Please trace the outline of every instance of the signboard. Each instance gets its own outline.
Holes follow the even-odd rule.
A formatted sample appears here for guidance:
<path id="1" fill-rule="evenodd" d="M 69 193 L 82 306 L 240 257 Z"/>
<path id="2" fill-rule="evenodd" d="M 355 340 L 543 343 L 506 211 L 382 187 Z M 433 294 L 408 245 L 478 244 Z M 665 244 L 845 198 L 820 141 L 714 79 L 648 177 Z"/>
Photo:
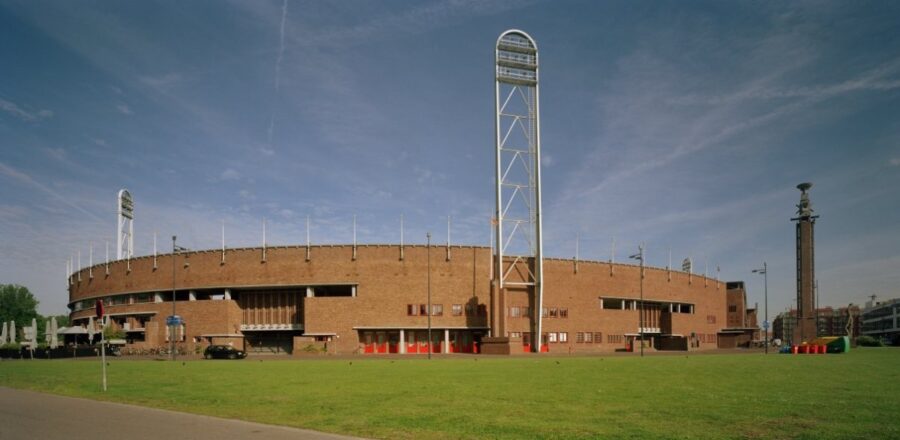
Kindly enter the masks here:
<path id="1" fill-rule="evenodd" d="M 183 324 L 183 320 L 181 316 L 179 315 L 171 315 L 166 318 L 166 325 L 169 326 L 178 326 Z"/>
<path id="2" fill-rule="evenodd" d="M 770 325 L 769 321 L 765 320 L 763 322 L 763 328 L 767 331 Z"/>

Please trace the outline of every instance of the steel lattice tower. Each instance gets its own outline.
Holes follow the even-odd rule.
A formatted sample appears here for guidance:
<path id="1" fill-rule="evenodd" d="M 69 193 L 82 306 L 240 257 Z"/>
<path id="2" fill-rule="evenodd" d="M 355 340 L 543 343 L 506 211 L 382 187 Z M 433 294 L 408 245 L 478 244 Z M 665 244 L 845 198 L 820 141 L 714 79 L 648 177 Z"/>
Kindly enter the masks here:
<path id="1" fill-rule="evenodd" d="M 494 336 L 506 336 L 505 313 L 505 289 L 511 288 L 529 290 L 533 299 L 533 351 L 539 352 L 542 341 L 542 239 L 541 204 L 538 52 L 535 41 L 525 32 L 518 30 L 507 30 L 497 39 L 495 61 L 495 137 L 496 154 L 495 271 L 494 275 L 495 291 L 500 298 L 496 303 Z"/>

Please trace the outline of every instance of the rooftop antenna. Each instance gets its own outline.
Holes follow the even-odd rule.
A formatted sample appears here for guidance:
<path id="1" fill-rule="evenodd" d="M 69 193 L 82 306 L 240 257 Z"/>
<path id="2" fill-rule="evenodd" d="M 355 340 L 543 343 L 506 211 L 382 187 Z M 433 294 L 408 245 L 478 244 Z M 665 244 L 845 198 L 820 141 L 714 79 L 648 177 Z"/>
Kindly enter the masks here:
<path id="1" fill-rule="evenodd" d="M 447 236 L 446 257 L 446 261 L 450 261 L 451 259 L 451 216 L 447 215 Z"/>
<path id="2" fill-rule="evenodd" d="M 127 189 L 121 189 L 118 194 L 117 213 L 118 220 L 117 221 L 118 228 L 117 239 L 117 260 L 128 259 L 133 255 L 133 233 L 134 205 L 132 196 Z"/>
<path id="3" fill-rule="evenodd" d="M 306 220 L 306 261 L 310 261 L 311 256 L 310 239 L 310 217 L 311 216 L 307 215 Z"/>
<path id="4" fill-rule="evenodd" d="M 357 256 L 357 216 L 355 213 L 353 216 L 353 239 L 352 256 L 352 260 L 356 260 Z"/>
<path id="5" fill-rule="evenodd" d="M 158 267 L 158 263 L 157 240 L 157 231 L 154 230 L 153 241 L 153 268 L 155 271 Z"/>
<path id="6" fill-rule="evenodd" d="M 80 248 L 77 252 L 77 260 L 78 266 L 77 279 L 80 283 L 81 279 L 81 269 L 82 267 L 80 257 Z"/>
<path id="7" fill-rule="evenodd" d="M 574 267 L 574 273 L 578 274 L 579 247 L 580 237 L 580 233 L 576 232 L 575 248 Z"/>
<path id="8" fill-rule="evenodd" d="M 105 275 L 108 276 L 109 274 L 109 241 L 107 240 L 105 241 L 106 247 L 105 270 Z"/>
<path id="9" fill-rule="evenodd" d="M 225 264 L 226 260 L 226 255 L 225 232 L 225 221 L 223 218 L 221 221 L 221 263 L 219 264 Z"/>
<path id="10" fill-rule="evenodd" d="M 262 230 L 263 234 L 262 236 L 263 240 L 262 245 L 262 262 L 266 261 L 267 246 L 266 239 L 266 220 L 267 219 L 263 218 L 262 223 Z"/>
<path id="11" fill-rule="evenodd" d="M 611 252 L 609 262 L 610 262 L 609 267 L 610 265 L 610 276 L 613 276 L 614 272 L 615 254 L 616 240 L 615 236 L 612 237 Z"/>
<path id="12" fill-rule="evenodd" d="M 400 260 L 402 261 L 404 258 L 404 217 L 402 213 L 400 215 Z"/>
<path id="13" fill-rule="evenodd" d="M 89 241 L 89 279 L 93 279 L 93 243 Z"/>

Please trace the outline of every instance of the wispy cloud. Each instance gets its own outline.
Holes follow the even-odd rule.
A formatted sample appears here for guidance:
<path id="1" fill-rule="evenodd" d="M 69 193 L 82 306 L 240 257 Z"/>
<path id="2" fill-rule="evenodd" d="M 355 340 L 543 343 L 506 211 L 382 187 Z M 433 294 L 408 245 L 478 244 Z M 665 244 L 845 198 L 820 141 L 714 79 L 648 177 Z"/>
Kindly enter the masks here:
<path id="1" fill-rule="evenodd" d="M 95 220 L 102 220 L 96 214 L 71 201 L 72 199 L 63 195 L 46 185 L 34 179 L 30 175 L 0 161 L 0 174 L 8 178 L 33 189 L 37 189 L 69 207 L 78 211 Z"/>
<path id="2" fill-rule="evenodd" d="M 53 112 L 45 109 L 36 111 L 29 111 L 25 109 L 13 102 L 0 98 L 0 110 L 1 110 L 26 122 L 34 122 L 49 118 L 53 116 Z"/>
<path id="3" fill-rule="evenodd" d="M 117 106 L 116 104 L 116 109 L 121 113 L 127 115 L 132 115 L 133 113 L 129 106 L 125 104 L 118 104 Z"/>
<path id="4" fill-rule="evenodd" d="M 892 166 L 900 166 L 900 157 L 896 158 L 892 158 L 889 160 L 889 164 Z"/>
<path id="5" fill-rule="evenodd" d="M 279 35 L 279 46 L 278 53 L 275 64 L 274 85 L 275 93 L 275 99 L 277 100 L 279 95 L 280 87 L 281 65 L 284 57 L 285 45 L 285 27 L 287 15 L 288 0 L 284 0 L 282 5 L 280 26 Z M 265 154 L 270 155 L 274 154 L 273 141 L 273 137 L 275 128 L 276 108 L 274 104 L 272 107 L 267 133 L 267 147 L 262 150 Z"/>

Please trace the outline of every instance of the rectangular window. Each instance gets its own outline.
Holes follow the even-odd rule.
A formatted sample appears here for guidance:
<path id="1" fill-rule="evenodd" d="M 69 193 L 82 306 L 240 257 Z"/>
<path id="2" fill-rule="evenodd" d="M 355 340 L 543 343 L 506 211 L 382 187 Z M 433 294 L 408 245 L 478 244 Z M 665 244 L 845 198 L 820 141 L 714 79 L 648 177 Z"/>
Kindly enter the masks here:
<path id="1" fill-rule="evenodd" d="M 602 332 L 595 332 L 594 335 L 594 343 L 602 343 Z"/>
<path id="2" fill-rule="evenodd" d="M 443 305 L 441 304 L 432 304 L 432 316 L 442 316 L 443 314 Z"/>
<path id="3" fill-rule="evenodd" d="M 461 316 L 462 314 L 462 305 L 460 304 L 453 304 L 452 307 L 452 315 L 455 316 Z"/>
<path id="4" fill-rule="evenodd" d="M 426 316 L 427 316 L 428 312 L 427 311 L 427 305 L 425 304 L 420 304 L 419 307 L 419 315 Z"/>
<path id="5" fill-rule="evenodd" d="M 567 308 L 560 308 L 559 311 L 559 317 L 562 318 L 567 318 L 568 316 L 568 312 Z"/>
<path id="6" fill-rule="evenodd" d="M 568 336 L 567 332 L 560 332 L 558 336 L 559 338 L 559 342 L 562 343 L 567 343 L 568 341 Z"/>
<path id="7" fill-rule="evenodd" d="M 512 317 L 520 317 L 520 308 L 517 306 L 513 306 L 509 308 L 509 316 Z"/>
<path id="8" fill-rule="evenodd" d="M 557 308 L 553 307 L 554 308 L 550 308 L 549 315 L 550 318 L 556 318 L 559 316 Z"/>
<path id="9" fill-rule="evenodd" d="M 542 310 L 542 317 L 547 318 L 549 314 L 549 311 L 547 307 L 543 307 Z"/>
<path id="10" fill-rule="evenodd" d="M 530 312 L 531 314 L 530 307 L 522 307 L 522 312 L 521 312 L 523 317 L 530 317 Z"/>
<path id="11" fill-rule="evenodd" d="M 601 303 L 603 309 L 617 310 L 621 310 L 625 308 L 623 305 L 624 300 L 620 299 L 602 298 Z"/>
<path id="12" fill-rule="evenodd" d="M 728 307 L 728 311 L 731 313 L 733 313 L 737 312 L 737 306 L 735 305 L 731 305 Z"/>
<path id="13" fill-rule="evenodd" d="M 585 341 L 585 337 L 583 332 L 577 332 L 576 335 L 576 343 L 584 343 Z"/>
<path id="14" fill-rule="evenodd" d="M 586 332 L 584 336 L 584 342 L 587 343 L 592 343 L 593 341 L 593 334 L 589 332 Z"/>
<path id="15" fill-rule="evenodd" d="M 407 307 L 407 312 L 408 316 L 414 316 L 418 315 L 418 305 L 414 304 L 408 304 Z"/>
<path id="16" fill-rule="evenodd" d="M 551 333 L 548 333 L 548 342 L 552 343 L 556 343 L 557 341 L 557 333 L 553 332 L 549 332 Z"/>

